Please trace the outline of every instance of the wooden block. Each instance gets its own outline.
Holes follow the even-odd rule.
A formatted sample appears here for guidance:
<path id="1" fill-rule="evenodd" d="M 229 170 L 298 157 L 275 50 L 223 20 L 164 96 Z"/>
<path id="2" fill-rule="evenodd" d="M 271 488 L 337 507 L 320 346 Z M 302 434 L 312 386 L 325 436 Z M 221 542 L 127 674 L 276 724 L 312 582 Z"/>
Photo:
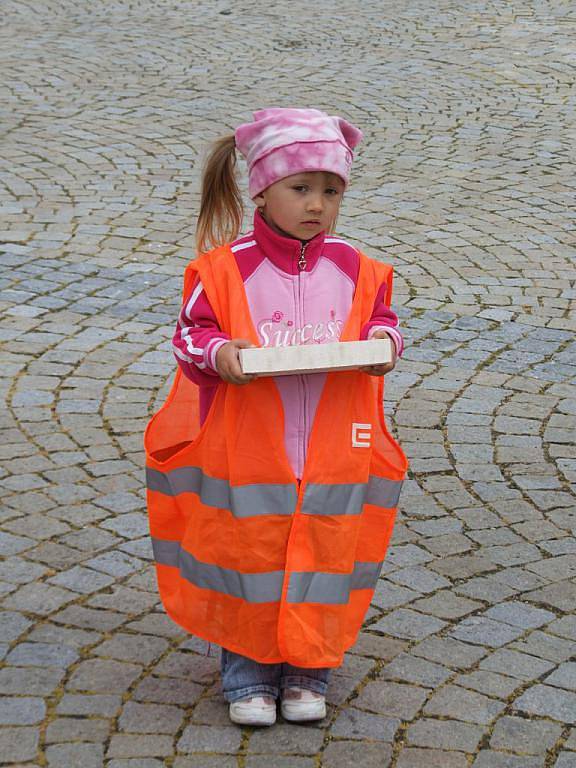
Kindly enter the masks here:
<path id="1" fill-rule="evenodd" d="M 280 347 L 256 347 L 239 350 L 242 373 L 272 376 L 352 370 L 367 365 L 380 365 L 392 362 L 392 343 L 390 339 L 372 339 L 374 340 Z"/>

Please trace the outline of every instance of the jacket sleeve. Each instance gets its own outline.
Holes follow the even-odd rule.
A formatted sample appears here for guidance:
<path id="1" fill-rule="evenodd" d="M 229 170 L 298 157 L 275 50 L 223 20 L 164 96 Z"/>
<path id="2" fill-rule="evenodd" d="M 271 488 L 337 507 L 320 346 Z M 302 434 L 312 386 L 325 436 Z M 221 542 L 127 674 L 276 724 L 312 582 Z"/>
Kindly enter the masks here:
<path id="1" fill-rule="evenodd" d="M 371 318 L 363 327 L 360 336 L 361 341 L 371 338 L 376 331 L 384 330 L 389 335 L 395 346 L 398 358 L 402 355 L 404 348 L 403 336 L 399 328 L 399 321 L 395 312 L 388 307 L 385 302 L 387 290 L 387 284 L 383 282 L 377 294 Z"/>
<path id="2" fill-rule="evenodd" d="M 220 330 L 216 317 L 201 283 L 198 279 L 193 286 L 192 290 L 184 299 L 178 320 L 172 343 L 173 352 L 180 368 L 185 376 L 200 385 L 215 385 L 214 379 L 219 376 L 216 371 L 215 360 L 216 353 L 221 346 L 230 340 L 229 336 Z"/>

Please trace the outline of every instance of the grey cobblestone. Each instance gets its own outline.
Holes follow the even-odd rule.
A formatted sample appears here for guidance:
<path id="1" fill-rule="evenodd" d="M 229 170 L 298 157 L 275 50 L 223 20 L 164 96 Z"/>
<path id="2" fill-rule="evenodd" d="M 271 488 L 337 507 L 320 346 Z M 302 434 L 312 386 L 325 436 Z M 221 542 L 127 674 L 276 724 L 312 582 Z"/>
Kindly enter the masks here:
<path id="1" fill-rule="evenodd" d="M 492 619 L 513 625 L 525 629 L 531 629 L 539 627 L 551 622 L 555 619 L 555 614 L 541 609 L 537 609 L 527 604 L 516 602 L 505 602 L 489 609 L 484 615 Z"/>
<path id="2" fill-rule="evenodd" d="M 130 733 L 159 733 L 174 734 L 179 728 L 184 717 L 184 712 L 177 707 L 168 705 L 142 704 L 134 702 L 128 702 L 125 706 L 119 721 L 119 728 Z"/>
<path id="3" fill-rule="evenodd" d="M 454 685 L 448 685 L 432 695 L 423 710 L 424 714 L 446 717 L 476 723 L 487 724 L 497 717 L 500 712 L 505 708 L 505 704 L 473 691 L 466 690 Z"/>
<path id="4" fill-rule="evenodd" d="M 390 682 L 373 681 L 368 683 L 354 702 L 356 707 L 380 714 L 399 718 L 403 720 L 411 720 L 421 708 L 430 691 L 415 686 L 403 685 Z"/>
<path id="5" fill-rule="evenodd" d="M 223 756 L 194 755 L 196 756 L 176 757 L 174 764 L 174 768 L 236 768 L 237 764 L 236 758 Z"/>
<path id="6" fill-rule="evenodd" d="M 46 743 L 79 742 L 91 742 L 102 743 L 108 738 L 111 726 L 111 724 L 108 720 L 92 718 L 86 718 L 82 719 L 74 717 L 58 718 L 50 723 L 46 731 Z"/>
<path id="7" fill-rule="evenodd" d="M 245 768 L 338 768 L 345 766 L 544 768 L 566 768 L 574 763 L 574 736 L 565 735 L 573 714 L 576 589 L 575 434 L 576 423 L 573 168 L 569 136 L 574 35 L 570 4 L 505 2 L 357 3 L 342 13 L 326 2 L 263 5 L 255 0 L 226 4 L 199 2 L 5 0 L 0 38 L 3 131 L 0 167 L 0 380 L 5 402 L 0 425 L 0 599 L 0 762 L 28 768 L 104 765 L 108 768 L 237 768 L 239 749 Z M 339 234 L 395 267 L 395 301 L 407 346 L 386 388 L 389 419 L 411 462 L 395 530 L 365 628 L 329 687 L 330 718 L 308 728 L 279 723 L 267 732 L 232 727 L 219 689 L 217 652 L 176 626 L 160 609 L 146 517 L 142 441 L 146 421 L 168 392 L 175 363 L 168 346 L 180 299 L 182 269 L 193 255 L 201 167 L 208 142 L 246 118 L 272 92 L 277 104 L 313 105 L 347 117 L 366 131 L 338 224 Z"/>
<path id="8" fill-rule="evenodd" d="M 507 699 L 517 689 L 521 686 L 521 682 L 514 678 L 492 672 L 478 670 L 470 673 L 457 676 L 454 680 L 456 684 L 488 695 L 496 698 Z"/>
<path id="9" fill-rule="evenodd" d="M 519 757 L 502 753 L 482 750 L 476 759 L 473 764 L 477 768 L 544 768 L 544 763 L 543 758 L 523 756 Z"/>
<path id="10" fill-rule="evenodd" d="M 132 758 L 165 757 L 173 754 L 173 737 L 155 734 L 154 736 L 141 734 L 137 735 L 125 734 L 114 734 L 110 742 L 106 755 L 107 758 Z"/>
<path id="11" fill-rule="evenodd" d="M 401 753 L 397 763 L 398 768 L 467 768 L 468 762 L 465 755 L 453 751 L 430 749 L 423 749 L 414 747 L 405 749 Z"/>
<path id="12" fill-rule="evenodd" d="M 0 753 L 6 761 L 13 764 L 33 760 L 36 758 L 39 741 L 39 729 L 30 727 L 8 727 L 0 729 Z"/>
<path id="13" fill-rule="evenodd" d="M 17 591 L 13 593 L 4 601 L 4 605 L 9 609 L 13 609 L 44 616 L 51 614 L 54 610 L 61 607 L 74 600 L 74 594 L 67 590 L 46 584 L 40 583 L 22 585 Z"/>
<path id="14" fill-rule="evenodd" d="M 21 614 L 13 611 L 0 611 L 0 635 L 4 641 L 9 642 L 15 640 L 34 623 Z"/>
<path id="15" fill-rule="evenodd" d="M 562 727 L 558 724 L 536 719 L 527 720 L 522 718 L 505 716 L 498 721 L 491 736 L 490 745 L 493 749 L 504 749 L 523 754 L 541 754 L 553 747 L 561 735 Z"/>
<path id="16" fill-rule="evenodd" d="M 546 716 L 564 723 L 576 724 L 576 694 L 546 685 L 536 685 L 520 696 L 515 702 L 515 707 L 521 711 L 542 716 Z"/>
<path id="17" fill-rule="evenodd" d="M 482 736 L 483 730 L 480 726 L 452 720 L 421 719 L 409 726 L 407 733 L 407 741 L 409 745 L 431 748 L 453 750 L 467 752 L 474 752 Z"/>
<path id="18" fill-rule="evenodd" d="M 463 641 L 490 647 L 500 647 L 519 637 L 522 633 L 522 629 L 514 628 L 509 625 L 494 621 L 484 616 L 475 616 L 464 620 L 454 629 L 449 633 L 454 637 Z"/>
<path id="19" fill-rule="evenodd" d="M 127 690 L 137 677 L 141 674 L 142 669 L 139 665 L 109 660 L 88 659 L 79 664 L 70 678 L 67 686 L 72 690 L 78 690 L 115 693 L 122 693 Z"/>
<path id="20" fill-rule="evenodd" d="M 557 663 L 565 661 L 572 657 L 574 652 L 574 642 L 559 637 L 555 637 L 543 632 L 537 630 L 532 632 L 529 636 L 512 644 L 510 647 L 535 656 L 541 660 L 545 659 Z"/>
<path id="21" fill-rule="evenodd" d="M 375 623 L 372 628 L 386 633 L 395 637 L 411 639 L 420 639 L 429 635 L 443 628 L 447 624 L 443 621 L 432 617 L 427 617 L 409 609 L 401 609 L 395 610 L 384 618 Z"/>
<path id="22" fill-rule="evenodd" d="M 381 674 L 384 678 L 415 683 L 427 687 L 434 688 L 444 682 L 453 672 L 442 665 L 427 661 L 410 655 L 406 653 L 402 653 L 389 664 L 384 667 Z"/>
<path id="23" fill-rule="evenodd" d="M 563 752 L 558 755 L 558 759 L 554 764 L 554 768 L 575 768 L 576 764 L 576 755 L 573 753 Z"/>
<path id="24" fill-rule="evenodd" d="M 0 725 L 33 725 L 42 722 L 46 714 L 46 707 L 43 699 L 38 697 L 5 697 L 0 700 Z"/>
<path id="25" fill-rule="evenodd" d="M 79 656 L 78 652 L 74 649 L 61 644 L 41 643 L 22 643 L 14 648 L 8 655 L 6 659 L 6 664 L 17 666 L 36 666 L 40 667 L 49 666 L 62 667 L 66 668 L 77 660 Z"/>
<path id="26" fill-rule="evenodd" d="M 391 759 L 392 751 L 390 746 L 381 742 L 377 743 L 340 740 L 329 743 L 323 753 L 322 758 L 323 768 L 347 768 L 351 765 L 361 765 L 366 768 L 379 768 Z"/>
<path id="27" fill-rule="evenodd" d="M 190 725 L 186 727 L 178 742 L 177 747 L 178 752 L 236 753 L 240 745 L 242 735 L 240 730 L 232 727 Z"/>
<path id="28" fill-rule="evenodd" d="M 331 729 L 331 734 L 335 737 L 354 739 L 365 739 L 391 742 L 400 724 L 400 720 L 375 714 L 368 713 L 352 708 L 348 708 L 339 715 Z"/>
<path id="29" fill-rule="evenodd" d="M 464 643 L 449 637 L 432 637 L 424 640 L 417 644 L 412 650 L 415 655 L 423 657 L 431 661 L 441 664 L 446 664 L 455 669 L 467 669 L 474 665 L 487 654 L 487 649 Z"/>
<path id="30" fill-rule="evenodd" d="M 80 715 L 85 716 L 111 716 L 119 709 L 121 702 L 121 698 L 119 695 L 97 694 L 64 694 L 57 706 L 56 710 L 57 714 L 76 716 Z"/>
<path id="31" fill-rule="evenodd" d="M 36 667 L 29 668 L 11 667 L 4 667 L 0 672 L 0 694 L 43 696 L 52 694 L 64 676 L 64 671 L 60 669 L 50 668 L 45 669 Z"/>
<path id="32" fill-rule="evenodd" d="M 102 768 L 104 764 L 103 759 L 103 747 L 98 744 L 71 744 L 53 745 L 46 748 L 46 756 L 49 768 L 70 768 L 81 765 L 85 768 Z"/>
<path id="33" fill-rule="evenodd" d="M 124 661 L 135 662 L 148 665 L 157 659 L 169 646 L 166 640 L 149 636 L 133 635 L 118 633 L 114 638 L 105 641 L 93 649 L 93 653 L 98 656 Z"/>
<path id="34" fill-rule="evenodd" d="M 124 759 L 114 759 L 109 761 L 106 768 L 163 768 L 164 763 L 154 758 L 128 758 Z"/>
<path id="35" fill-rule="evenodd" d="M 271 756 L 270 760 L 275 764 L 278 759 L 278 753 L 294 755 L 315 755 L 323 745 L 324 735 L 322 729 L 312 728 L 302 725 L 283 723 L 274 729 L 262 730 L 256 730 L 250 739 L 249 750 L 254 753 L 266 753 Z"/>
<path id="36" fill-rule="evenodd" d="M 576 691 L 576 662 L 569 662 L 560 665 L 558 668 L 544 679 L 546 684 L 552 685 L 574 691 Z"/>
<path id="37" fill-rule="evenodd" d="M 248 756 L 246 762 L 247 768 L 266 768 L 270 765 L 273 764 L 279 768 L 315 768 L 316 764 L 314 758 L 308 758 L 292 756 L 279 756 L 275 754 L 269 755 Z"/>

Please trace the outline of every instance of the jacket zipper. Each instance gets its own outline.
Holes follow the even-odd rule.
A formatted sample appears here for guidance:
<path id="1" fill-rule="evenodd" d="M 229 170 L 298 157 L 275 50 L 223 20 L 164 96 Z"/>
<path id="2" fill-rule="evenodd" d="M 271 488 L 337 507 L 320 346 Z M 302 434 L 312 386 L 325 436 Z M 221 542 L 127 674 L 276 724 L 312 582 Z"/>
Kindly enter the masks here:
<path id="1" fill-rule="evenodd" d="M 305 270 L 307 266 L 307 262 L 305 256 L 305 251 L 308 243 L 301 242 L 300 250 L 300 254 L 298 262 L 298 267 L 299 271 Z"/>
<path id="2" fill-rule="evenodd" d="M 306 459 L 307 449 L 306 441 L 307 429 L 308 385 L 306 375 L 300 377 L 302 389 L 302 413 L 303 439 L 301 447 L 302 464 L 300 475 L 304 475 L 304 467 Z M 302 290 L 301 273 L 306 270 L 307 264 L 305 254 L 307 243 L 301 243 L 298 264 L 299 273 L 298 274 L 298 308 L 299 318 L 298 327 L 303 327 L 304 314 Z"/>

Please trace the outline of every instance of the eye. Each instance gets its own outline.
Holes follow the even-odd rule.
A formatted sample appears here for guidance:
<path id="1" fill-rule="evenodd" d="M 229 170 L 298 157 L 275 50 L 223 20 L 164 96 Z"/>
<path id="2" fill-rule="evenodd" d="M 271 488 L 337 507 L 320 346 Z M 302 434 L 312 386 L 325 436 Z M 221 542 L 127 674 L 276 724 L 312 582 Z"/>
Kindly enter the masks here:
<path id="1" fill-rule="evenodd" d="M 294 185 L 293 188 L 296 191 L 301 192 L 305 192 L 307 189 L 306 185 Z"/>
<path id="2" fill-rule="evenodd" d="M 339 194 L 339 190 L 333 187 L 330 187 L 325 190 L 327 194 L 332 195 L 337 195 Z"/>

